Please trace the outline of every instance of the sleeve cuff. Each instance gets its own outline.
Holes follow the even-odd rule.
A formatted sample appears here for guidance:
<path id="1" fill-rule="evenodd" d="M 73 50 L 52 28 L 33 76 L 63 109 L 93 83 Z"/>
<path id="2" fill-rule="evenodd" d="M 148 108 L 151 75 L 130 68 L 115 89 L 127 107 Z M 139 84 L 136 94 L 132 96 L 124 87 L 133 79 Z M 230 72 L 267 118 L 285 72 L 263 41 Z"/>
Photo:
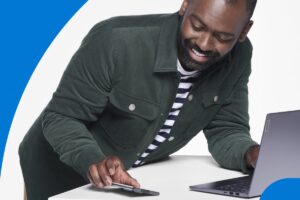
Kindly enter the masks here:
<path id="1" fill-rule="evenodd" d="M 97 163 L 104 159 L 106 157 L 99 148 L 100 147 L 89 147 L 73 157 L 74 168 L 88 183 L 89 181 L 87 175 L 90 165 Z"/>

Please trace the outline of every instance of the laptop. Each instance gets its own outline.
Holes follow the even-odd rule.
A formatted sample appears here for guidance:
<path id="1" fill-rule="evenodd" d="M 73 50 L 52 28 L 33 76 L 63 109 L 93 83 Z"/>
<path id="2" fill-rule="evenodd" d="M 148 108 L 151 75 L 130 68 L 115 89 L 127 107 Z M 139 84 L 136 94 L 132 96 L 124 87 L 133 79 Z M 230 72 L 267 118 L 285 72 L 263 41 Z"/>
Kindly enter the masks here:
<path id="1" fill-rule="evenodd" d="M 260 196 L 263 192 L 271 183 L 284 178 L 300 178 L 300 161 L 299 157 L 300 153 L 300 110 L 292 111 L 267 114 L 264 129 L 261 144 L 259 155 L 255 169 L 251 175 L 204 184 L 190 186 L 191 191 L 196 191 L 231 196 L 246 198 L 250 198 Z"/>

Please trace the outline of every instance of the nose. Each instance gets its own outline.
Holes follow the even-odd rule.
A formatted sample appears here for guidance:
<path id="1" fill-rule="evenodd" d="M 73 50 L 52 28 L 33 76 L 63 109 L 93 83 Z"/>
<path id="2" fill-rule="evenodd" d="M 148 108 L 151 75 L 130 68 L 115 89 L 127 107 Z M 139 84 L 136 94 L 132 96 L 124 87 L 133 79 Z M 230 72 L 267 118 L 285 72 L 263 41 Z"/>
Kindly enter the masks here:
<path id="1" fill-rule="evenodd" d="M 197 39 L 196 43 L 201 50 L 206 51 L 212 51 L 214 48 L 213 36 L 209 33 L 207 32 L 203 32 L 201 33 L 200 33 Z"/>

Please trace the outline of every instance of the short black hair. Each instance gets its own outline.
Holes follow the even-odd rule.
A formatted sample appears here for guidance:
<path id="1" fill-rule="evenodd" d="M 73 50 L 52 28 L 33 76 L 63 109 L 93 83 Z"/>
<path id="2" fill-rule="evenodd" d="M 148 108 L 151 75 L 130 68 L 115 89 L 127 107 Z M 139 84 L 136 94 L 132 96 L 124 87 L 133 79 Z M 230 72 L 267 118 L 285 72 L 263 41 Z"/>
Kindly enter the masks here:
<path id="1" fill-rule="evenodd" d="M 249 18 L 251 18 L 255 9 L 257 1 L 258 0 L 245 0 L 246 2 L 247 11 L 249 12 Z M 237 2 L 239 0 L 226 0 L 226 3 L 233 4 Z"/>
<path id="2" fill-rule="evenodd" d="M 257 1 L 258 0 L 246 0 L 247 2 L 246 1 L 247 5 L 247 9 L 249 13 L 249 17 L 251 18 L 255 9 Z"/>

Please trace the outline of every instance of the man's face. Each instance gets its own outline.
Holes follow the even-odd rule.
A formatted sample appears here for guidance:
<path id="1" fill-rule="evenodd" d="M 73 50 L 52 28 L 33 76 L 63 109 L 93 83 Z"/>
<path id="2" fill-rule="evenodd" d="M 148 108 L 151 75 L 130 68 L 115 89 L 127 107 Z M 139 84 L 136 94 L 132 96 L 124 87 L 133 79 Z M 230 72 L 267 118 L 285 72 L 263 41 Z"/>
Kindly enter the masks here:
<path id="1" fill-rule="evenodd" d="M 181 63 L 186 69 L 203 71 L 226 55 L 233 47 L 238 40 L 243 42 L 253 22 L 249 20 L 249 14 L 246 8 L 246 0 L 239 0 L 235 3 L 231 4 L 227 4 L 224 0 L 184 0 L 179 13 L 183 17 L 180 29 L 180 35 L 178 43 L 178 57 Z"/>

